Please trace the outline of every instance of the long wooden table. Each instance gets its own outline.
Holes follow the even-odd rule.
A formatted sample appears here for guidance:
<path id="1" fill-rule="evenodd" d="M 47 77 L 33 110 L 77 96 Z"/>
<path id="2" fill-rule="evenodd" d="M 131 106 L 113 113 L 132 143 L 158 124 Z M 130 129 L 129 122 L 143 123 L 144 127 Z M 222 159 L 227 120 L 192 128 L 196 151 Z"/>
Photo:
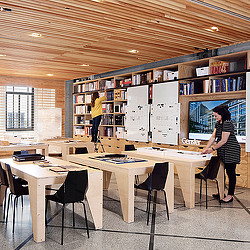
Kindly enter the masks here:
<path id="1" fill-rule="evenodd" d="M 104 171 L 103 176 L 104 184 L 104 188 L 107 189 L 109 185 L 111 174 L 114 173 L 116 178 L 121 205 L 123 216 L 124 221 L 129 223 L 134 221 L 134 183 L 135 175 L 142 175 L 151 172 L 156 162 L 163 162 L 160 160 L 148 160 L 144 162 L 140 162 L 119 164 L 112 163 L 98 160 L 92 158 L 94 157 L 103 155 L 107 155 L 107 153 L 94 153 L 92 154 L 88 154 L 68 155 L 67 160 L 75 163 L 82 164 L 100 169 Z M 174 168 L 173 164 L 170 164 L 169 171 L 166 183 L 165 189 L 167 193 L 167 197 L 169 209 L 170 213 L 174 211 Z"/>
<path id="2" fill-rule="evenodd" d="M 42 154 L 47 155 L 48 155 L 48 144 L 46 143 L 34 143 L 30 144 L 22 143 L 19 143 L 15 144 L 11 144 L 7 146 L 0 146 L 0 151 L 9 151 L 7 152 L 14 151 L 23 151 L 21 150 L 36 151 L 37 149 L 41 149 L 42 150 Z"/>
<path id="3" fill-rule="evenodd" d="M 69 155 L 72 148 L 87 147 L 89 153 L 93 153 L 94 151 L 94 143 L 80 141 L 70 140 L 49 140 L 45 142 L 50 145 L 48 146 L 56 146 L 61 148 L 62 158 L 63 160 L 67 160 L 67 155 Z"/>
<path id="4" fill-rule="evenodd" d="M 29 193 L 30 205 L 31 209 L 32 221 L 33 233 L 34 241 L 39 242 L 45 241 L 45 187 L 48 185 L 59 184 L 63 183 L 65 179 L 67 174 L 59 174 L 51 171 L 46 167 L 41 167 L 31 162 L 22 162 L 22 163 L 14 161 L 12 158 L 6 158 L 4 159 L 0 159 L 0 161 L 5 168 L 5 163 L 10 165 L 13 173 L 17 176 L 27 181 L 28 181 Z M 58 159 L 50 157 L 45 158 L 56 165 L 71 165 L 79 167 L 79 170 L 86 169 L 88 170 L 88 179 L 89 183 L 88 188 L 86 195 L 92 216 L 94 224 L 96 229 L 102 228 L 103 204 L 103 175 L 102 171 L 86 167 L 87 166 L 81 166 Z M 5 190 L 1 189 L 0 201 L 2 205 Z"/>
<path id="5" fill-rule="evenodd" d="M 129 156 L 134 157 L 139 157 L 143 158 L 158 161 L 156 160 L 166 161 L 170 162 L 174 164 L 177 170 L 178 175 L 183 196 L 186 208 L 195 208 L 195 169 L 199 167 L 204 167 L 209 159 L 205 158 L 199 158 L 194 155 L 192 159 L 188 159 L 183 156 L 185 155 L 180 154 L 177 156 L 163 155 L 165 156 L 150 154 L 145 152 L 135 151 L 126 151 L 122 152 Z M 224 197 L 224 167 L 222 163 L 217 176 L 219 187 L 220 193 L 220 197 Z"/>

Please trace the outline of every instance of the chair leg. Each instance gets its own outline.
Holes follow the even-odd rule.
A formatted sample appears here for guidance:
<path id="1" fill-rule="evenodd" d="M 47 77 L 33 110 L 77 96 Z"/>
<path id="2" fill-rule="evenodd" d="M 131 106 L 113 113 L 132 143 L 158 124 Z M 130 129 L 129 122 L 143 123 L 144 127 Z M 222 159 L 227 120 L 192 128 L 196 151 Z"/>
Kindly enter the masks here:
<path id="1" fill-rule="evenodd" d="M 8 202 L 7 209 L 6 220 L 6 224 L 8 220 L 8 218 L 9 206 L 10 200 L 10 196 L 12 199 L 12 194 L 10 193 L 8 197 Z"/>
<path id="2" fill-rule="evenodd" d="M 14 234 L 15 219 L 15 215 L 17 202 L 18 198 L 16 195 L 14 199 L 13 213 L 13 226 L 12 233 Z"/>
<path id="3" fill-rule="evenodd" d="M 3 218 L 4 221 L 5 219 L 5 214 L 6 206 L 7 192 L 7 188 L 6 186 L 5 192 L 4 205 Z"/>
<path id="4" fill-rule="evenodd" d="M 148 211 L 147 218 L 147 226 L 149 223 L 150 210 L 151 196 L 151 191 L 149 191 L 149 195 L 148 204 L 148 209 L 147 213 Z"/>
<path id="5" fill-rule="evenodd" d="M 47 217 L 47 213 L 48 203 L 48 199 L 46 199 L 45 213 L 45 224 L 46 228 L 48 224 Z"/>
<path id="6" fill-rule="evenodd" d="M 207 180 L 205 180 L 206 186 L 206 210 L 207 208 Z"/>
<path id="7" fill-rule="evenodd" d="M 75 227 L 75 218 L 74 207 L 74 203 L 72 203 L 73 209 L 73 227 Z"/>
<path id="8" fill-rule="evenodd" d="M 202 192 L 202 179 L 200 179 L 200 203 L 201 205 Z"/>
<path id="9" fill-rule="evenodd" d="M 63 204 L 62 211 L 62 227 L 61 240 L 61 245 L 63 245 L 63 239 L 64 225 L 64 212 L 65 204 Z"/>
<path id="10" fill-rule="evenodd" d="M 149 198 L 150 192 L 148 192 L 147 201 L 147 206 L 146 211 L 148 214 L 148 211 L 149 207 L 148 209 L 149 203 Z"/>
<path id="11" fill-rule="evenodd" d="M 167 217 L 169 221 L 169 213 L 167 201 L 167 198 L 165 190 L 161 190 L 164 192 L 165 201 L 166 207 Z"/>
<path id="12" fill-rule="evenodd" d="M 217 179 L 215 179 L 217 186 L 218 193 L 219 197 L 219 202 L 221 206 L 221 200 L 220 196 L 219 187 Z"/>
<path id="13" fill-rule="evenodd" d="M 86 210 L 85 203 L 83 202 L 81 202 L 83 205 L 84 210 L 85 220 L 87 232 L 88 239 L 89 237 L 89 230 L 87 218 Z"/>
<path id="14" fill-rule="evenodd" d="M 23 196 L 21 195 L 22 209 L 23 207 Z"/>

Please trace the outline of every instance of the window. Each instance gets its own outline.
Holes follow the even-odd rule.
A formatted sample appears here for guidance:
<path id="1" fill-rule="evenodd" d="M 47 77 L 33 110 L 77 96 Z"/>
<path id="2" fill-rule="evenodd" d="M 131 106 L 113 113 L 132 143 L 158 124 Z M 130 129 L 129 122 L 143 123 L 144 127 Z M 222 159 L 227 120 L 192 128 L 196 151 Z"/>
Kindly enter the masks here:
<path id="1" fill-rule="evenodd" d="M 34 129 L 34 88 L 30 87 L 8 86 L 6 88 L 6 131 L 33 131 Z"/>

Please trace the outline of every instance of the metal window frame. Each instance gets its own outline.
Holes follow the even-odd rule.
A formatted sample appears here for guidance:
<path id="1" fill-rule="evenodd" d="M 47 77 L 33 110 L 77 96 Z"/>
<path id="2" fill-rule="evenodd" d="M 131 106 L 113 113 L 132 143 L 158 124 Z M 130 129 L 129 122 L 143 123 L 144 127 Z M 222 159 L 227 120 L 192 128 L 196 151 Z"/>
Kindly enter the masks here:
<path id="1" fill-rule="evenodd" d="M 8 118 L 7 105 L 7 96 L 10 95 L 15 96 L 13 95 L 18 95 L 18 128 L 14 128 L 14 122 L 11 129 L 7 127 L 7 121 L 5 127 L 6 131 L 34 131 L 34 88 L 32 88 L 32 90 L 30 93 L 26 92 L 15 92 L 13 88 L 13 90 L 14 91 L 6 91 L 6 113 L 5 118 L 6 116 L 6 122 Z M 20 125 L 20 107 L 21 105 L 20 100 L 21 96 L 31 96 L 31 103 L 30 105 L 28 100 L 27 105 L 27 116 L 30 112 L 29 113 L 29 108 L 31 105 L 31 127 L 21 128 Z M 12 110 L 14 111 L 14 98 L 13 99 L 13 108 Z M 14 113 L 13 111 L 13 115 L 12 120 L 14 120 Z M 15 88 L 14 86 L 12 87 Z M 27 88 L 29 88 L 28 86 Z"/>

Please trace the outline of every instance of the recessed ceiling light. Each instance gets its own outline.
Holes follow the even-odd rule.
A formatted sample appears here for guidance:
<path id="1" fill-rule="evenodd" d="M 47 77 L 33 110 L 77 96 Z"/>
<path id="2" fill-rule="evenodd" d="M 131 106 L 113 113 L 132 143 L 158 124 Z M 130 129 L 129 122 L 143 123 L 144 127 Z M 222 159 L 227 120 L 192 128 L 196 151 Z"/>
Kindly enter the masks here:
<path id="1" fill-rule="evenodd" d="M 212 27 L 204 30 L 206 30 L 212 32 L 218 32 L 219 30 L 219 28 L 214 26 Z"/>
<path id="2" fill-rule="evenodd" d="M 90 65 L 88 64 L 82 64 L 81 66 L 82 66 L 86 67 Z"/>
<path id="3" fill-rule="evenodd" d="M 54 74 L 47 74 L 47 76 L 54 76 Z"/>
<path id="4" fill-rule="evenodd" d="M 140 51 L 136 50 L 131 50 L 128 52 L 133 53 L 138 53 Z"/>
<path id="5" fill-rule="evenodd" d="M 5 57 L 7 55 L 4 54 L 0 54 L 0 57 Z"/>
<path id="6" fill-rule="evenodd" d="M 28 36 L 37 37 L 41 37 L 42 35 L 38 33 L 33 33 Z"/>
<path id="7" fill-rule="evenodd" d="M 218 27 L 213 26 L 213 27 L 210 28 L 215 31 L 219 31 Z"/>
<path id="8" fill-rule="evenodd" d="M 102 2 L 102 0 L 93 0 L 91 1 L 98 2 Z"/>

